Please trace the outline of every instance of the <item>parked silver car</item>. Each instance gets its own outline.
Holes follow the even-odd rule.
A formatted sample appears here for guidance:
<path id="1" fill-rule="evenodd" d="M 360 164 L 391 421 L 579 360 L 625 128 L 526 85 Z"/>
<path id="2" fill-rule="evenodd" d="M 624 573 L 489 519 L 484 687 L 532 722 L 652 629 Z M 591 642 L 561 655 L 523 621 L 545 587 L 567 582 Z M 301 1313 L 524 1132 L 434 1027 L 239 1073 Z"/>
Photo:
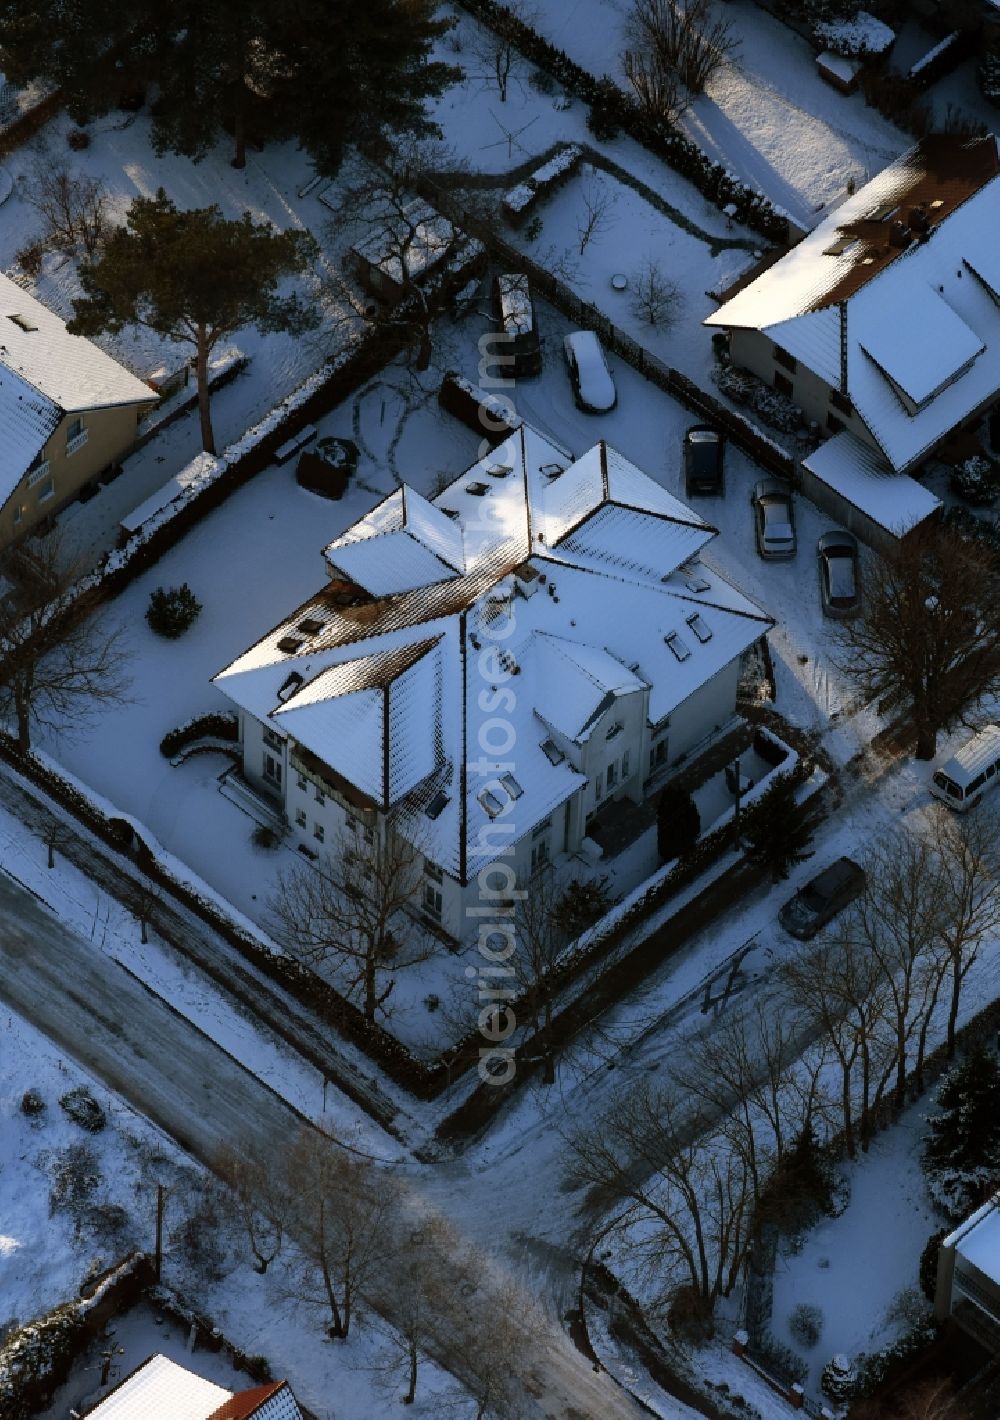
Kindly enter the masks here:
<path id="1" fill-rule="evenodd" d="M 757 482 L 750 497 L 754 513 L 756 545 L 761 557 L 770 560 L 794 558 L 796 551 L 796 540 L 791 492 L 787 486 L 775 478 L 766 478 Z"/>
<path id="2" fill-rule="evenodd" d="M 589 413 L 603 413 L 612 410 L 617 402 L 617 393 L 598 335 L 592 331 L 579 331 L 568 334 L 564 339 L 564 354 L 578 408 Z"/>
<path id="3" fill-rule="evenodd" d="M 821 535 L 817 544 L 822 609 L 826 616 L 842 619 L 856 616 L 860 609 L 860 583 L 858 542 L 849 532 L 832 531 Z"/>

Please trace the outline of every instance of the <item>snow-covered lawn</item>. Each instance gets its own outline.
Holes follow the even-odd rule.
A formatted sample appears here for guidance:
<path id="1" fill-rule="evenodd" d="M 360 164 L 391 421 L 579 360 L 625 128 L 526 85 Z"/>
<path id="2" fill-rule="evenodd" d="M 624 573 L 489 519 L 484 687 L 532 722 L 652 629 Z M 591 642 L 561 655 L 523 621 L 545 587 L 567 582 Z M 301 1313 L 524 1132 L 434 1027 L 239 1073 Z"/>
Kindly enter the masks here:
<path id="1" fill-rule="evenodd" d="M 928 1237 L 946 1223 L 928 1199 L 919 1158 L 929 1100 L 924 1099 L 911 1106 L 894 1126 L 876 1138 L 867 1154 L 843 1170 L 850 1189 L 849 1201 L 841 1216 L 823 1220 L 806 1234 L 797 1250 L 781 1248 L 775 1269 L 772 1325 L 775 1338 L 789 1346 L 810 1365 L 807 1387 L 817 1397 L 820 1373 L 826 1362 L 837 1352 L 855 1359 L 861 1352 L 878 1350 L 895 1340 L 920 1313 L 930 1310 L 918 1287 L 918 1263 Z M 804 1303 L 819 1307 L 823 1317 L 822 1333 L 816 1348 L 803 1349 L 789 1330 L 789 1317 L 795 1307 Z"/>

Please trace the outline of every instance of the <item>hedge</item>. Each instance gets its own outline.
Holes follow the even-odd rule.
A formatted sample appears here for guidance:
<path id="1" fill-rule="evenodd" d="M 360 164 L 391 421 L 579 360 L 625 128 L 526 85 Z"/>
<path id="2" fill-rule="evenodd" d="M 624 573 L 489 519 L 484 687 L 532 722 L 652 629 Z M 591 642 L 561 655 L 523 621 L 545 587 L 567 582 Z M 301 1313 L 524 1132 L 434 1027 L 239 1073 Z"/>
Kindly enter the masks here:
<path id="1" fill-rule="evenodd" d="M 239 731 L 237 714 L 229 712 L 211 712 L 191 718 L 180 726 L 167 732 L 159 744 L 160 752 L 166 759 L 172 759 L 179 751 L 201 739 L 210 739 L 237 742 Z"/>
<path id="2" fill-rule="evenodd" d="M 782 242 L 788 238 L 788 216 L 777 209 L 763 193 L 750 187 L 718 163 L 712 162 L 696 144 L 664 123 L 653 119 L 607 75 L 597 78 L 533 30 L 531 26 L 496 0 L 457 0 L 462 7 L 490 29 L 510 39 L 529 60 L 552 75 L 566 88 L 591 105 L 594 113 L 629 135 L 695 185 L 707 199 L 721 210 L 733 204 L 737 219 L 773 241 Z"/>

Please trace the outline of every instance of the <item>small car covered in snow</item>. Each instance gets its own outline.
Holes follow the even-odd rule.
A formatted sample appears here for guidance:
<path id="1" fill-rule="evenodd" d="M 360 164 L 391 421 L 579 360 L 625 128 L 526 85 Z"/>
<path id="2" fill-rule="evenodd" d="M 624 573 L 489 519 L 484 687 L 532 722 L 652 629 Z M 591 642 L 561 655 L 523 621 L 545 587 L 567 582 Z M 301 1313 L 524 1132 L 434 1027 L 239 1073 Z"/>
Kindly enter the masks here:
<path id="1" fill-rule="evenodd" d="M 814 936 L 865 890 L 867 880 L 865 872 L 856 862 L 846 856 L 838 859 L 809 882 L 784 905 L 779 913 L 779 921 L 782 927 L 794 937 L 805 940 Z"/>
<path id="2" fill-rule="evenodd" d="M 832 618 L 843 619 L 856 616 L 860 609 L 859 553 L 857 540 L 848 532 L 832 531 L 821 535 L 817 544 L 822 609 L 825 615 Z"/>
<path id="3" fill-rule="evenodd" d="M 761 557 L 768 560 L 790 559 L 796 555 L 796 540 L 791 492 L 787 485 L 774 478 L 765 478 L 757 482 L 751 495 L 751 503 L 754 514 L 756 546 Z"/>
<path id="4" fill-rule="evenodd" d="M 564 337 L 564 353 L 577 405 L 582 411 L 590 413 L 603 413 L 612 410 L 617 402 L 617 393 L 598 335 L 592 331 L 576 331 Z"/>

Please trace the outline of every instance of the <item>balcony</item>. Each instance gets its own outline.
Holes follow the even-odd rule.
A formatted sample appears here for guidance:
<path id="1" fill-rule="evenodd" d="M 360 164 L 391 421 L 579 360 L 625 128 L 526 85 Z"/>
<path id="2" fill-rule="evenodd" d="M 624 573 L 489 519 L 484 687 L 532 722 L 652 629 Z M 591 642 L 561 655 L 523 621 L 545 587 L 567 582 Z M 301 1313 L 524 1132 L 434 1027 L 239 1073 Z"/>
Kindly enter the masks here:
<path id="1" fill-rule="evenodd" d="M 84 429 L 72 438 L 68 439 L 65 448 L 65 456 L 69 457 L 86 445 L 89 437 L 89 429 Z"/>
<path id="2" fill-rule="evenodd" d="M 50 465 L 48 460 L 46 460 L 30 470 L 27 479 L 27 487 L 30 488 L 35 486 L 49 476 Z"/>

